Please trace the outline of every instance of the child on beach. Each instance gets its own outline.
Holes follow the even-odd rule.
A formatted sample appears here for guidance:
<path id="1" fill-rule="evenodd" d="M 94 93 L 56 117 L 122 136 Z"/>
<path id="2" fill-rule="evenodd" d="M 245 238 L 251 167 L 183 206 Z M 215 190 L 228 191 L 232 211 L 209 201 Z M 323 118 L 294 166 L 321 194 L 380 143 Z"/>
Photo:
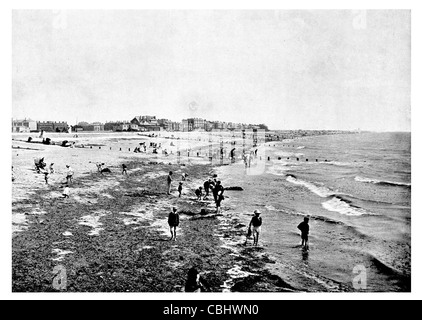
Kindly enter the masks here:
<path id="1" fill-rule="evenodd" d="M 216 212 L 217 214 L 221 212 L 221 201 L 225 199 L 224 198 L 223 192 L 221 192 L 217 194 L 216 201 L 215 200 L 216 206 Z"/>
<path id="2" fill-rule="evenodd" d="M 63 193 L 63 197 L 65 198 L 69 198 L 70 188 L 69 190 L 69 186 L 67 183 L 66 186 L 64 188 Z"/>
<path id="3" fill-rule="evenodd" d="M 127 175 L 127 166 L 124 164 L 122 164 L 122 175 L 125 174 Z"/>
<path id="4" fill-rule="evenodd" d="M 308 242 L 309 226 L 308 221 L 309 223 L 309 218 L 307 217 L 305 217 L 303 222 L 300 223 L 297 227 L 301 232 L 301 237 L 302 241 L 301 246 L 302 244 L 303 249 L 307 250 L 309 249 Z"/>
<path id="5" fill-rule="evenodd" d="M 181 177 L 182 175 L 182 181 L 186 181 L 186 179 L 188 175 L 187 173 L 182 173 Z"/>
<path id="6" fill-rule="evenodd" d="M 211 179 L 209 179 L 205 181 L 204 184 L 204 188 L 205 194 L 203 198 L 205 200 L 209 195 L 210 187 Z"/>
<path id="7" fill-rule="evenodd" d="M 104 165 L 106 164 L 104 163 L 100 163 L 96 164 L 98 172 L 100 172 L 101 174 Z"/>
<path id="8" fill-rule="evenodd" d="M 221 192 L 222 195 L 224 192 L 224 188 L 221 184 L 221 181 L 217 181 L 215 185 L 212 190 L 215 203 L 216 201 L 217 203 L 218 194 Z"/>
<path id="9" fill-rule="evenodd" d="M 202 187 L 199 187 L 199 188 L 195 190 L 195 195 L 196 193 L 197 199 L 198 201 L 202 200 L 202 195 L 203 195 L 202 191 Z"/>
<path id="10" fill-rule="evenodd" d="M 173 172 L 171 171 L 170 171 L 168 176 L 167 177 L 167 194 L 170 195 L 171 187 L 172 180 L 172 176 Z"/>
<path id="11" fill-rule="evenodd" d="M 73 169 L 68 165 L 66 165 L 67 171 L 66 180 L 67 184 L 71 183 L 73 179 Z"/>
<path id="12" fill-rule="evenodd" d="M 182 188 L 183 182 L 179 182 L 178 190 L 179 194 L 179 197 L 181 197 L 182 192 Z"/>
<path id="13" fill-rule="evenodd" d="M 49 172 L 50 171 L 46 170 L 42 173 L 44 173 L 44 177 L 46 184 L 48 184 Z"/>
<path id="14" fill-rule="evenodd" d="M 253 245 L 257 246 L 259 238 L 259 235 L 261 231 L 262 219 L 260 216 L 261 212 L 259 210 L 255 210 L 254 213 L 254 215 L 251 220 L 248 229 L 248 233 L 252 233 L 254 241 Z"/>
<path id="15" fill-rule="evenodd" d="M 177 211 L 177 208 L 173 207 L 168 217 L 168 222 L 170 229 L 171 237 L 170 241 L 172 240 L 176 241 L 176 229 L 179 224 L 179 215 Z"/>
<path id="16" fill-rule="evenodd" d="M 185 286 L 185 292 L 193 292 L 210 291 L 209 287 L 205 280 L 200 276 L 200 274 L 195 267 L 192 267 L 188 272 L 188 277 Z"/>

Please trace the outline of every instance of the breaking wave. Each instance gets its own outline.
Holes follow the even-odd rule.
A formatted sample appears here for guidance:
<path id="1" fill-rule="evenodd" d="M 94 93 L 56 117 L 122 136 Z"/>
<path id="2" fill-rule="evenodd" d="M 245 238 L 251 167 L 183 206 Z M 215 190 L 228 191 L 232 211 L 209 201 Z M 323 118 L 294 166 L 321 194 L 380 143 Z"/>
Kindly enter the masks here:
<path id="1" fill-rule="evenodd" d="M 355 177 L 355 181 L 365 183 L 369 183 L 387 186 L 396 186 L 409 188 L 411 187 L 411 183 L 397 182 L 390 181 L 386 181 L 368 178 L 357 176 Z"/>

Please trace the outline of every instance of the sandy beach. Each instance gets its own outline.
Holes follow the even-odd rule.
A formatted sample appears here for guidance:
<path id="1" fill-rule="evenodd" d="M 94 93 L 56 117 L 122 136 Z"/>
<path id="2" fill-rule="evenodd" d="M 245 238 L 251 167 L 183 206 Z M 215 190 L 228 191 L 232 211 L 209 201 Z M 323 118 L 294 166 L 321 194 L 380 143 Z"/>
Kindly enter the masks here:
<path id="1" fill-rule="evenodd" d="M 292 291 L 291 287 L 279 277 L 271 274 L 266 266 L 274 263 L 261 247 L 243 246 L 247 227 L 231 209 L 222 204 L 223 213 L 216 216 L 214 201 L 196 201 L 194 190 L 215 173 L 216 167 L 230 165 L 228 154 L 237 138 L 233 136 L 215 137 L 213 149 L 209 148 L 210 137 L 205 133 L 175 136 L 169 133 L 153 137 L 146 135 L 116 133 L 107 134 L 51 134 L 51 140 L 58 143 L 64 140 L 76 142 L 73 148 L 25 142 L 30 134 L 13 136 L 12 151 L 15 180 L 12 184 L 13 245 L 12 270 L 13 292 L 39 292 L 61 291 L 72 292 L 183 292 L 188 270 L 196 266 L 208 283 L 212 292 L 258 292 Z M 169 241 L 170 234 L 167 222 L 168 214 L 173 206 L 178 208 L 180 216 L 177 241 Z M 43 174 L 35 173 L 34 158 L 44 157 L 47 164 L 54 163 L 55 173 L 49 175 L 49 184 L 45 183 Z M 66 164 L 74 169 L 74 179 L 70 186 L 70 198 L 63 198 L 62 193 L 66 178 Z M 166 178 L 169 171 L 174 171 L 171 196 L 166 194 Z M 176 189 L 182 173 L 189 174 L 183 186 L 183 194 L 180 199 Z M 57 270 L 65 270 L 65 285 L 57 287 Z M 96 163 L 104 163 L 112 172 L 102 174 L 97 171 Z M 144 142 L 147 146 L 147 153 L 134 153 L 133 148 Z M 162 144 L 157 154 L 152 153 L 151 143 Z M 241 191 L 226 191 L 227 201 Z M 128 168 L 128 175 L 122 175 L 121 166 L 124 162 Z M 223 145 L 224 159 L 216 156 Z M 199 214 L 203 208 L 208 214 Z M 209 156 L 215 154 L 212 162 Z M 166 148 L 168 155 L 162 153 Z"/>

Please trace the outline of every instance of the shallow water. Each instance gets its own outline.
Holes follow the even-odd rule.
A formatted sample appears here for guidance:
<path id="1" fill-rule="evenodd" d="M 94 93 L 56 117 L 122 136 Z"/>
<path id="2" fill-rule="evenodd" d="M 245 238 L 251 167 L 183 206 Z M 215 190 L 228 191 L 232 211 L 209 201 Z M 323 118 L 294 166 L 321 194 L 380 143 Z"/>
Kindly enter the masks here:
<path id="1" fill-rule="evenodd" d="M 230 198 L 225 204 L 237 212 L 244 223 L 248 223 L 254 209 L 260 209 L 263 214 L 263 232 L 260 240 L 261 244 L 277 261 L 277 267 L 272 266 L 272 270 L 299 290 L 320 291 L 410 291 L 410 196 L 411 192 L 410 169 L 410 133 L 368 133 L 361 134 L 309 137 L 287 143 L 271 143 L 271 147 L 259 148 L 258 160 L 247 170 L 242 163 L 218 169 L 224 185 L 239 185 L 245 188 L 243 192 L 226 191 Z M 300 246 L 300 235 L 297 226 L 307 214 L 310 218 L 310 251 L 304 253 Z M 359 268 L 364 268 L 367 280 L 365 288 L 356 284 L 355 278 L 361 273 Z M 297 160 L 298 147 L 303 155 Z"/>

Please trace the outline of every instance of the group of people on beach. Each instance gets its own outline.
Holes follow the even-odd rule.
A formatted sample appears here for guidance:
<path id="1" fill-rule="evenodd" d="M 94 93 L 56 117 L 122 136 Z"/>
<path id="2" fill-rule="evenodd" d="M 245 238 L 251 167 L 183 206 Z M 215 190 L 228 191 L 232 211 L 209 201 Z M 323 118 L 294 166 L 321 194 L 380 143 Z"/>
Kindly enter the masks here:
<path id="1" fill-rule="evenodd" d="M 39 159 L 38 157 L 38 159 L 34 159 L 35 167 L 36 172 L 44 175 L 44 180 L 46 184 L 49 184 L 49 179 L 52 174 L 56 173 L 56 172 L 53 161 L 49 166 L 44 162 L 44 158 Z M 63 187 L 63 194 L 62 194 L 64 198 L 69 198 L 69 191 L 70 193 L 69 185 L 73 182 L 73 178 L 74 172 L 70 165 L 66 165 L 66 170 L 65 174 L 66 180 Z M 13 178 L 14 182 L 15 178 Z"/>
<path id="2" fill-rule="evenodd" d="M 143 142 L 138 144 L 140 145 L 135 147 L 133 152 L 136 153 L 147 153 L 147 147 L 146 142 Z M 158 143 L 150 142 L 150 146 L 148 147 L 152 148 L 152 153 L 154 154 L 158 154 L 158 150 L 162 149 L 161 143 Z M 162 152 L 165 156 L 168 156 L 169 154 L 167 150 L 168 149 L 163 149 Z"/>
<path id="3" fill-rule="evenodd" d="M 261 232 L 262 218 L 260 217 L 261 213 L 259 210 L 255 210 L 254 215 L 250 221 L 246 238 L 245 244 L 246 246 L 248 238 L 253 237 L 253 245 L 256 246 L 258 245 L 259 236 Z M 301 232 L 301 237 L 302 241 L 301 245 L 303 249 L 308 250 L 309 248 L 308 244 L 309 226 L 309 217 L 305 217 L 304 219 L 297 227 Z"/>
<path id="4" fill-rule="evenodd" d="M 211 191 L 213 195 L 214 201 L 216 205 L 216 212 L 217 214 L 221 212 L 221 203 L 224 199 L 224 188 L 219 180 L 216 179 L 216 175 L 212 178 L 208 178 L 203 184 L 203 188 L 201 185 L 195 190 L 196 200 L 199 201 L 207 200 L 210 192 Z M 177 192 L 178 190 L 178 197 L 182 197 L 183 185 L 187 178 L 188 174 L 183 172 L 181 175 L 181 180 L 178 185 Z M 167 195 L 171 195 L 171 190 L 173 179 L 173 173 L 174 172 L 170 171 L 167 177 L 167 187 L 166 189 Z"/>

